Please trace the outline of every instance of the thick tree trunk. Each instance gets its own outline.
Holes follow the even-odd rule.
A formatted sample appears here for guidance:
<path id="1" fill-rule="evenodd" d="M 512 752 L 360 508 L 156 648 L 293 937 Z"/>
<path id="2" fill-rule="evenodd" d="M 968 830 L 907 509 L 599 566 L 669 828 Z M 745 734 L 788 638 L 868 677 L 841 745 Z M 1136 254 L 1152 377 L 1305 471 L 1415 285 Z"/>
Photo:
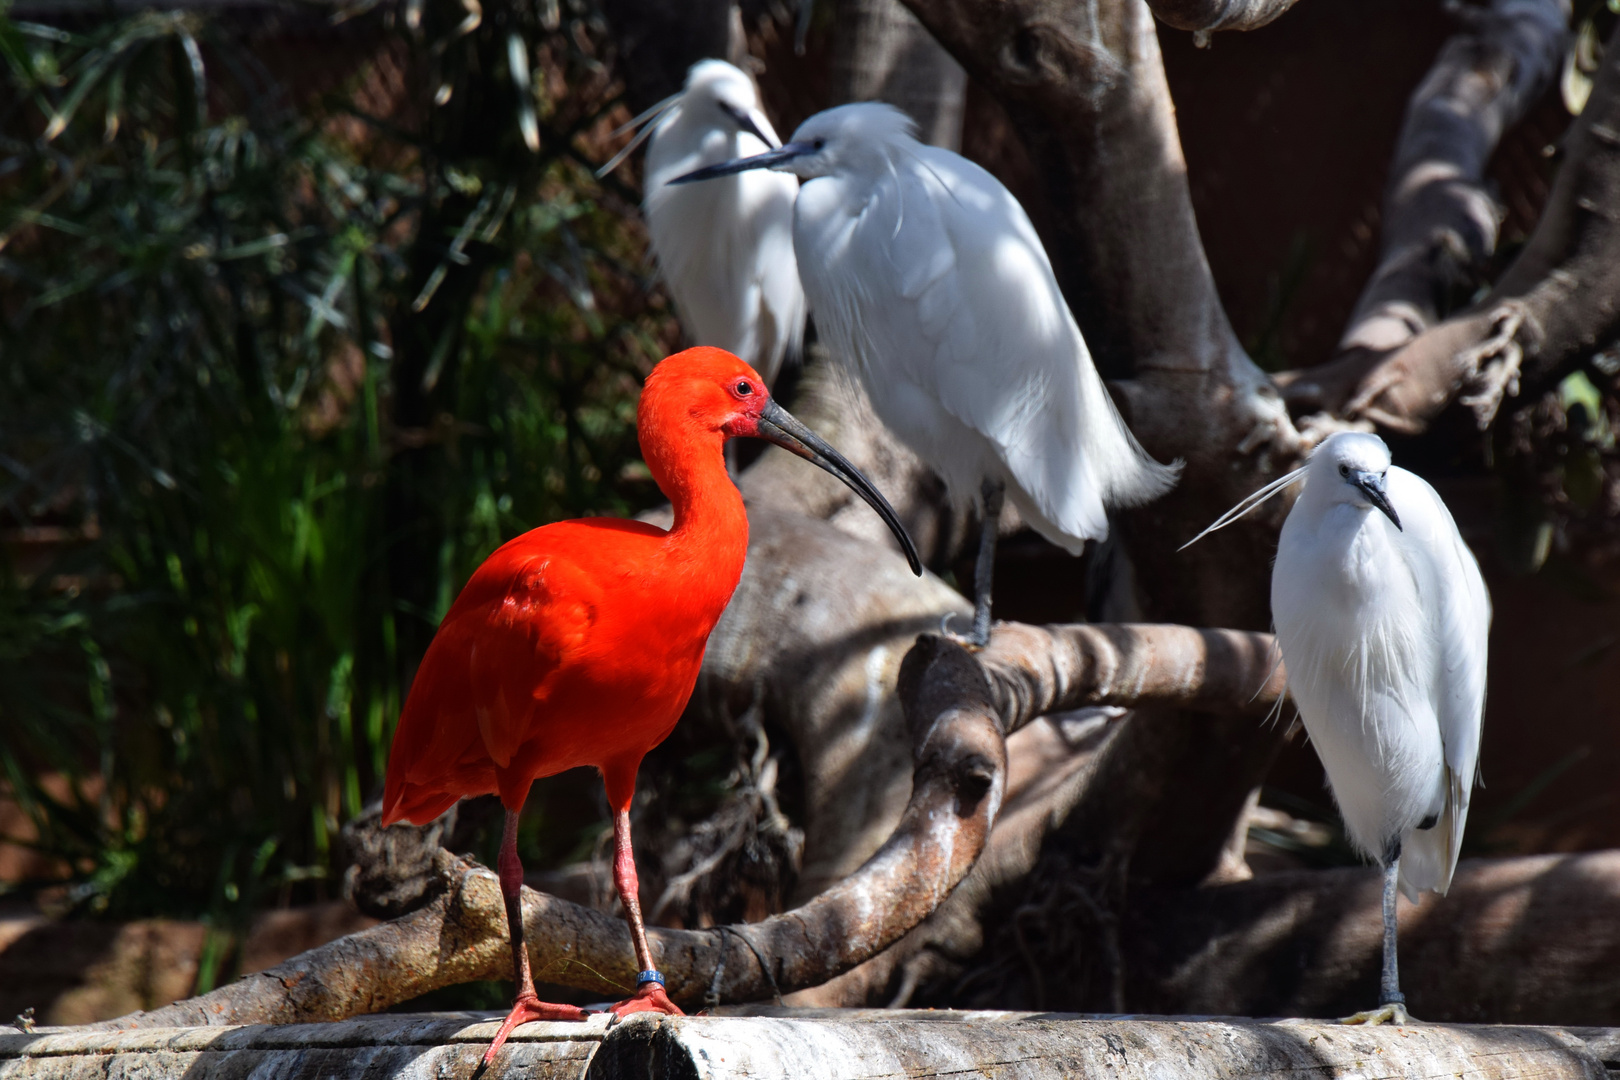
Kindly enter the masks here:
<path id="1" fill-rule="evenodd" d="M 967 0 L 907 0 L 926 26 L 1002 104 L 1037 165 L 1053 215 L 1046 247 L 1100 369 L 1114 377 L 1135 376 L 1115 386 L 1124 412 L 1145 448 L 1162 460 L 1180 458 L 1187 464 L 1179 487 L 1153 505 L 1127 514 L 1125 525 L 1147 615 L 1197 625 L 1261 629 L 1269 624 L 1266 563 L 1253 554 L 1272 543 L 1285 506 L 1276 507 L 1181 555 L 1174 549 L 1224 510 L 1295 460 L 1302 447 L 1271 382 L 1246 356 L 1224 314 L 1198 235 L 1152 14 L 1143 0 L 1110 0 L 1093 6 L 1026 0 L 984 6 Z M 1103 754 L 1116 761 L 1098 765 L 1119 784 L 1093 784 L 1077 814 L 1093 857 L 1103 836 L 1115 852 L 1140 852 L 1131 870 L 1167 880 L 1197 881 L 1216 869 L 1250 790 L 1258 784 L 1276 751 L 1276 736 L 1245 717 L 1138 716 L 1128 721 Z M 1192 821 L 1178 810 L 1184 799 L 1204 808 Z"/>
<path id="2" fill-rule="evenodd" d="M 917 121 L 922 141 L 954 150 L 960 147 L 967 74 L 898 0 L 838 0 L 835 26 L 831 78 L 831 104 L 877 100 L 896 105 Z"/>

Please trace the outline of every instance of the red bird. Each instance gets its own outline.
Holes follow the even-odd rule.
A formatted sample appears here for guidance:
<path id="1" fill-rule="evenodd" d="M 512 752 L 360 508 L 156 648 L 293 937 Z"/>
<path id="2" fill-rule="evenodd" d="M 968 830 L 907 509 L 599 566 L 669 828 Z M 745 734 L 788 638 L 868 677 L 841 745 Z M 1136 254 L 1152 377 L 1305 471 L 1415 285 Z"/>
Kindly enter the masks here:
<path id="1" fill-rule="evenodd" d="M 646 380 L 638 411 L 638 436 L 649 470 L 674 509 L 671 530 L 629 520 L 598 518 L 564 521 L 533 530 L 503 545 L 474 573 L 444 619 L 423 660 L 398 723 L 387 770 L 382 822 L 428 823 L 464 797 L 496 792 L 507 810 L 498 867 L 507 913 L 516 984 L 515 1003 L 483 1060 L 488 1064 L 516 1025 L 533 1020 L 584 1020 L 584 1010 L 538 1001 L 524 944 L 520 900 L 523 871 L 516 848 L 518 818 L 532 781 L 582 765 L 599 769 L 614 815 L 616 884 L 630 927 L 640 973 L 636 995 L 611 1007 L 617 1017 L 648 1009 L 678 1015 L 652 959 L 640 912 L 629 816 L 637 771 L 644 754 L 668 737 L 694 689 L 708 637 L 734 592 L 744 565 L 749 530 L 742 497 L 726 471 L 722 445 L 733 436 L 768 439 L 839 477 L 880 514 L 899 540 L 915 573 L 922 573 L 916 550 L 887 500 L 849 462 L 771 399 L 761 376 L 730 353 L 707 347 L 688 350 L 663 360 Z"/>

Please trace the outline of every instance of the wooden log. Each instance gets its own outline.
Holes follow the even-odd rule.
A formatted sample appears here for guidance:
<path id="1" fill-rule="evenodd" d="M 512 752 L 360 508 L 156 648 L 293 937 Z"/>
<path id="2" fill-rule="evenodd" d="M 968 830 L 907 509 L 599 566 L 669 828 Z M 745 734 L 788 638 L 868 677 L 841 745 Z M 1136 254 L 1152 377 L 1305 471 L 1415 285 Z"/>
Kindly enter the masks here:
<path id="1" fill-rule="evenodd" d="M 21 1034 L 0 1034 L 0 1080 L 103 1080 L 114 1077 L 165 1080 L 192 1077 L 228 1078 L 273 1077 L 277 1080 L 325 1080 L 332 1077 L 366 1077 L 375 1080 L 445 1080 L 472 1077 L 498 1025 L 466 1014 L 373 1016 L 338 1023 L 265 1026 L 155 1028 L 121 1031 L 53 1029 Z M 480 1079 L 578 1080 L 596 1053 L 607 1027 L 604 1015 L 584 1024 L 530 1024 L 514 1032 L 500 1058 Z"/>
<path id="2" fill-rule="evenodd" d="M 1359 1029 L 1315 1021 L 1076 1016 L 1072 1014 L 996 1012 L 756 1009 L 745 1015 L 666 1017 L 641 1014 L 609 1029 L 604 1016 L 583 1024 L 529 1024 L 518 1029 L 492 1067 L 481 1074 L 487 1080 L 524 1077 L 612 1080 L 633 1077 L 749 1078 L 864 1078 L 994 1077 L 1000 1080 L 1082 1077 L 1112 1080 L 1297 1080 L 1301 1075 L 1329 1078 L 1460 1078 L 1464 1080 L 1610 1080 L 1620 1049 L 1620 1030 L 1418 1025 Z M 73 1080 L 109 1077 L 274 1076 L 284 1080 L 313 1080 L 335 1075 L 416 1080 L 470 1078 L 496 1023 L 468 1014 L 371 1017 L 334 1024 L 213 1028 L 154 1028 L 125 1032 L 60 1030 L 0 1035 L 0 1080 Z"/>
<path id="3" fill-rule="evenodd" d="M 1463 860 L 1446 897 L 1427 895 L 1418 906 L 1400 900 L 1400 975 L 1410 1010 L 1427 1021 L 1614 1024 L 1620 1017 L 1620 851 L 1576 854 Z M 1265 875 L 1246 882 L 1187 892 L 1141 890 L 1134 894 L 1122 928 L 1129 1007 L 1185 1013 L 1215 1010 L 1264 1014 L 1285 1011 L 1332 1016 L 1363 1008 L 1376 997 L 1381 951 L 1380 878 L 1374 869 L 1346 868 Z M 1053 995 L 1044 1004 L 1073 1008 L 1076 1004 Z"/>

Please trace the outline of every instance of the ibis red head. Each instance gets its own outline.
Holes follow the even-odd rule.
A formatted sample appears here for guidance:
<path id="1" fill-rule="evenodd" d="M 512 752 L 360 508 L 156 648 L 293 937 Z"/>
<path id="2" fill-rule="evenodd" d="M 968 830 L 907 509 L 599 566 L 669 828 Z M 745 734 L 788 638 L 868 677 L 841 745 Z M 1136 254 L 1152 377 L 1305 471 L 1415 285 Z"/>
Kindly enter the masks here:
<path id="1" fill-rule="evenodd" d="M 644 453 L 656 476 L 668 455 L 666 449 L 674 435 L 686 454 L 707 438 L 722 441 L 734 437 L 754 437 L 773 443 L 827 471 L 848 486 L 880 516 L 896 538 L 914 573 L 921 575 L 922 565 L 914 544 L 893 508 L 881 493 L 854 465 L 772 398 L 763 378 L 749 365 L 728 352 L 716 348 L 696 347 L 667 358 L 650 373 L 638 413 L 638 433 Z"/>

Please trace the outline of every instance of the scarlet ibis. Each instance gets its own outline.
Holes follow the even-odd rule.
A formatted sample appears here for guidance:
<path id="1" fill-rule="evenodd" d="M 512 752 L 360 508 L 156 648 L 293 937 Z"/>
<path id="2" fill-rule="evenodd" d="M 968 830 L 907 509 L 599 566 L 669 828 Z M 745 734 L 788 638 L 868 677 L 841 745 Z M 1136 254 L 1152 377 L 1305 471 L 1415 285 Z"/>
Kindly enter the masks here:
<path id="1" fill-rule="evenodd" d="M 522 868 L 516 847 L 519 814 L 533 780 L 579 766 L 594 766 L 603 778 L 614 817 L 616 886 L 629 923 L 639 971 L 637 992 L 611 1008 L 616 1017 L 647 1010 L 676 1014 L 648 946 L 639 905 L 629 814 L 638 768 L 645 754 L 669 735 L 693 690 L 710 633 L 730 599 L 743 569 L 749 532 L 744 504 L 724 465 L 723 444 L 731 437 L 751 435 L 774 443 L 836 475 L 877 511 L 897 537 L 915 573 L 922 571 L 915 548 L 889 503 L 856 468 L 773 400 L 756 370 L 722 349 L 699 347 L 668 357 L 648 376 L 638 409 L 637 433 L 648 468 L 673 507 L 673 528 L 611 518 L 570 520 L 537 528 L 503 545 L 477 569 L 452 606 L 427 650 L 396 729 L 386 776 L 383 822 L 428 823 L 465 796 L 498 793 L 506 812 L 498 869 L 507 912 L 517 998 L 484 1059 L 488 1064 L 516 1025 L 533 1020 L 582 1020 L 587 1014 L 573 1006 L 542 1003 L 536 995 L 523 938 L 520 898 Z"/>
<path id="2" fill-rule="evenodd" d="M 976 607 L 971 641 L 982 646 L 989 638 L 992 559 L 1003 494 L 1011 498 L 1030 527 L 1075 555 L 1108 532 L 1106 508 L 1142 505 L 1172 487 L 1180 467 L 1157 464 L 1139 447 L 1105 389 L 1033 226 L 1016 198 L 986 170 L 958 154 L 917 141 L 914 122 L 892 106 L 869 102 L 841 106 L 810 116 L 781 148 L 697 169 L 668 182 L 679 186 L 771 168 L 797 175 L 802 182 L 794 205 L 793 240 L 805 296 L 834 357 L 855 369 L 879 417 L 939 475 L 957 501 L 980 497 L 983 529 L 976 573 Z"/>

